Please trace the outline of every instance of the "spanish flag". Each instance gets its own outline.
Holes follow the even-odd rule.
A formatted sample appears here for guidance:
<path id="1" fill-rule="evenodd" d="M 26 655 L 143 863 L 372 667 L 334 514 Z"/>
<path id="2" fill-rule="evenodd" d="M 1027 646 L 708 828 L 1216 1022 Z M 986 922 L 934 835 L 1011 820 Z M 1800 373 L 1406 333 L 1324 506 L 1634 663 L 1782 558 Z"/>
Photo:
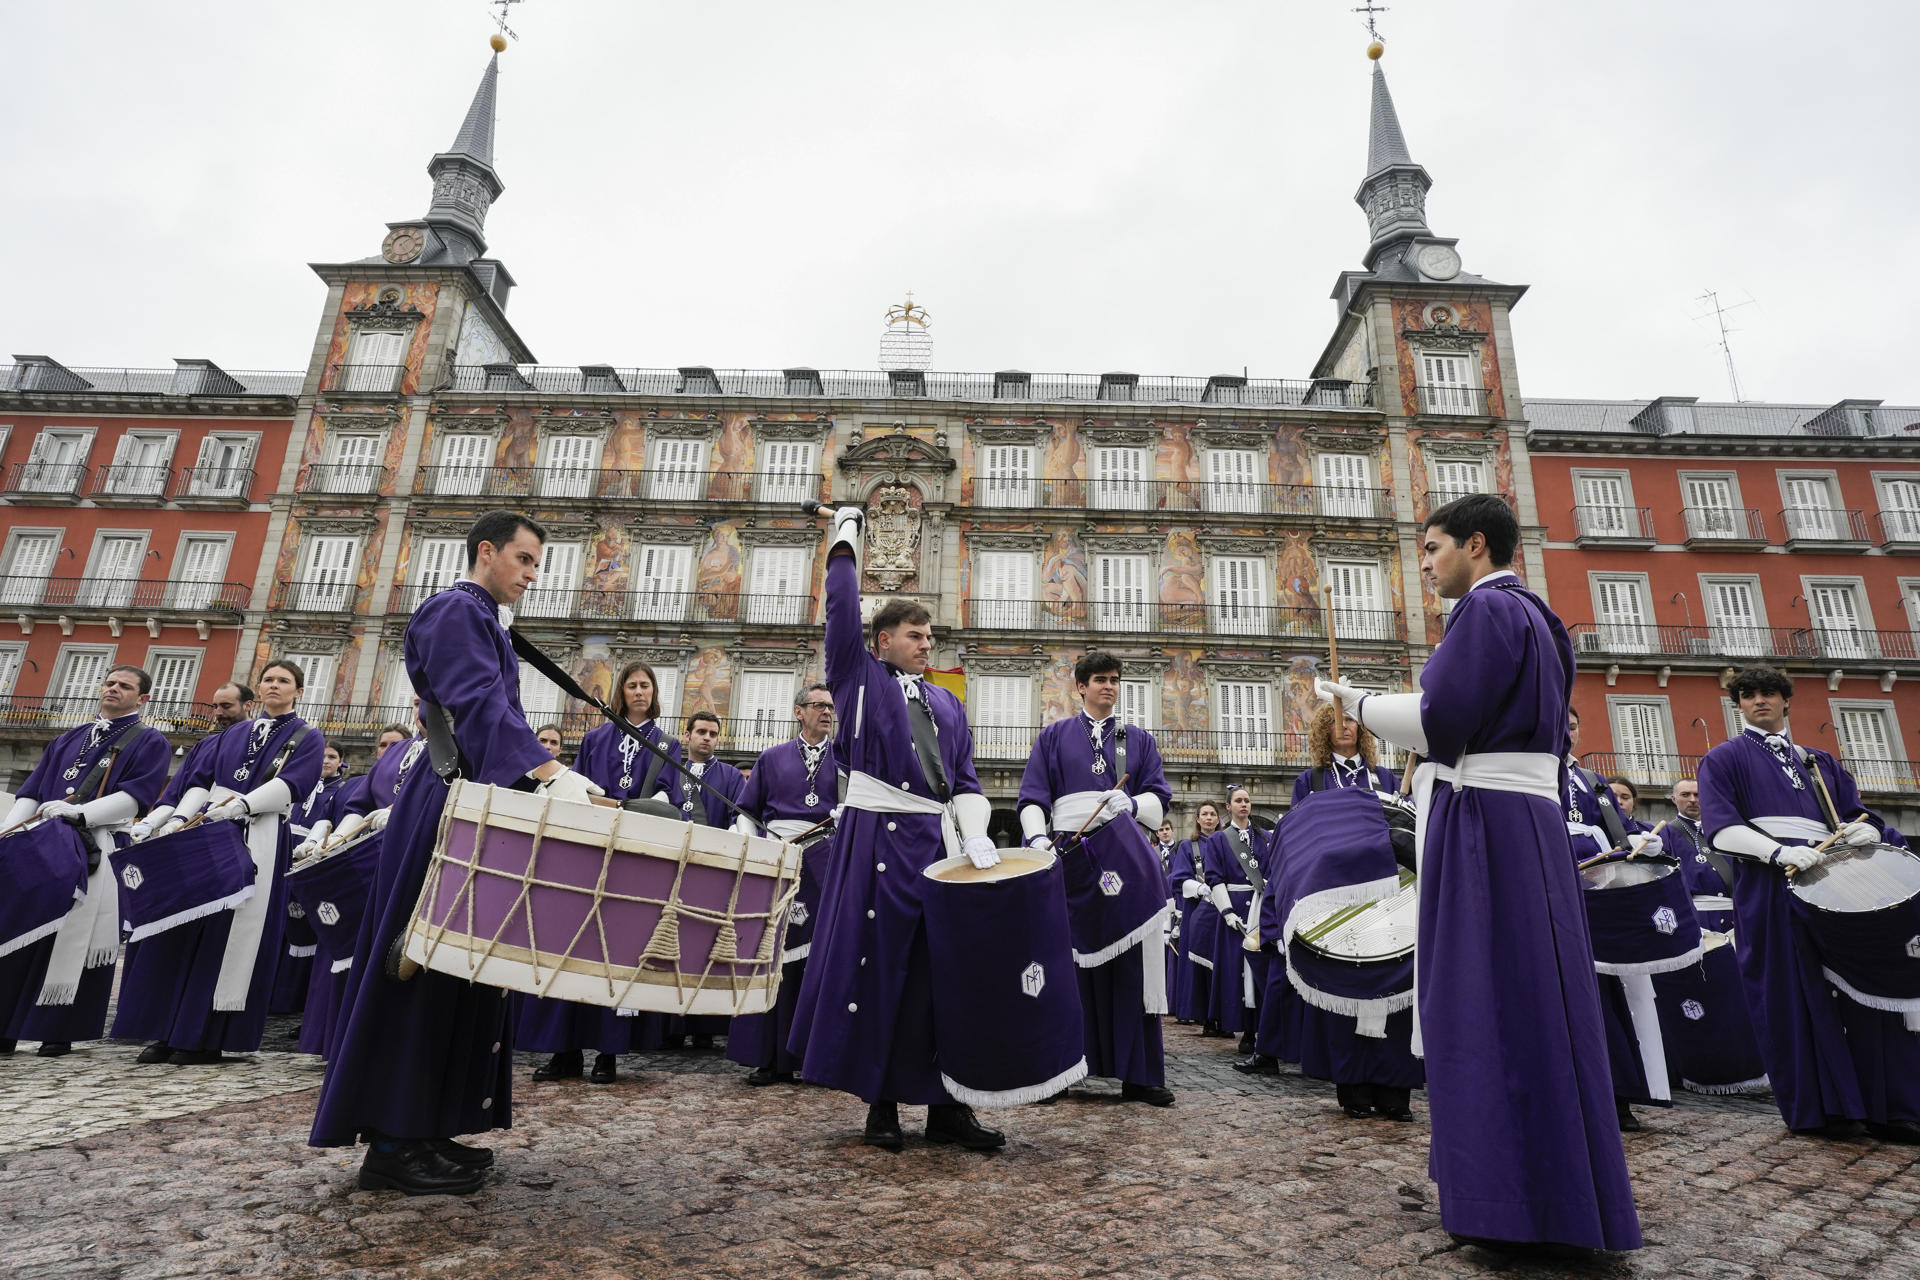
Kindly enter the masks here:
<path id="1" fill-rule="evenodd" d="M 953 693 L 964 705 L 966 701 L 966 677 L 963 669 L 937 669 L 929 667 L 925 674 L 926 678 L 936 685 Z"/>

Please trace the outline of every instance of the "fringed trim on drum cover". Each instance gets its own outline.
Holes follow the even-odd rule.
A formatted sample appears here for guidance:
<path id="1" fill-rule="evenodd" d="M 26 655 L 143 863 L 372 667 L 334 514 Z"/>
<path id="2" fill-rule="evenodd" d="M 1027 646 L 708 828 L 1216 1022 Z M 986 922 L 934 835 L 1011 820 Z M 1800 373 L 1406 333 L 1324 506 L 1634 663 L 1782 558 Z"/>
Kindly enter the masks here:
<path id="1" fill-rule="evenodd" d="M 1072 954 L 1076 966 L 1089 969 L 1101 966 L 1136 948 L 1151 935 L 1157 932 L 1164 932 L 1167 909 L 1162 907 L 1155 915 L 1119 940 L 1093 953 L 1084 953 L 1073 949 Z"/>
<path id="2" fill-rule="evenodd" d="M 1391 897 L 1398 892 L 1400 885 L 1398 868 L 1393 875 L 1366 882 L 1324 890 L 1304 896 L 1297 900 L 1283 923 L 1281 936 L 1284 943 L 1291 941 L 1300 927 L 1341 907 L 1367 905 Z"/>
<path id="3" fill-rule="evenodd" d="M 288 956 L 295 959 L 310 958 L 317 954 L 317 944 L 297 945 L 289 944 L 287 951 Z"/>
<path id="4" fill-rule="evenodd" d="M 942 1084 L 955 1101 L 972 1106 L 997 1107 L 1023 1105 L 1042 1101 L 1059 1093 L 1085 1078 L 1089 1072 L 1087 1061 L 1083 1056 L 1073 1067 L 1045 1082 L 1016 1089 L 993 1091 L 974 1090 L 961 1085 L 945 1073 L 941 1075 Z"/>
<path id="5" fill-rule="evenodd" d="M 257 886 L 249 885 L 240 891 L 226 898 L 181 912 L 138 927 L 129 934 L 127 940 L 129 944 L 141 941 L 184 924 L 190 923 L 235 908 L 252 898 Z"/>
<path id="6" fill-rule="evenodd" d="M 1685 1089 L 1691 1092 L 1711 1096 L 1721 1096 L 1741 1094 L 1753 1094 L 1770 1091 L 1771 1086 L 1769 1077 L 1764 1074 L 1756 1078 L 1731 1084 L 1713 1085 L 1705 1085 L 1683 1078 L 1679 1081 Z"/>
<path id="7" fill-rule="evenodd" d="M 1196 954 L 1190 954 L 1187 958 L 1191 964 L 1210 971 L 1214 968 L 1212 961 L 1208 958 L 1200 955 Z"/>
<path id="8" fill-rule="evenodd" d="M 1672 972 L 1691 967 L 1700 962 L 1707 949 L 1704 941 L 1688 952 L 1676 957 L 1653 961 L 1630 963 L 1603 962 L 1596 959 L 1594 965 L 1596 972 L 1603 975 L 1620 977 L 1649 976 Z"/>
<path id="9" fill-rule="evenodd" d="M 0 944 L 0 958 L 35 943 L 58 932 L 65 920 L 63 916 Z"/>
<path id="10" fill-rule="evenodd" d="M 1822 975 L 1839 990 L 1862 1006 L 1881 1011 L 1905 1014 L 1908 1030 L 1920 1030 L 1920 998 L 1904 998 L 1877 996 L 1863 992 L 1849 983 L 1831 968 L 1823 966 Z"/>
<path id="11" fill-rule="evenodd" d="M 1370 999 L 1333 995 L 1310 986 L 1293 964 L 1289 952 L 1286 971 L 1289 981 L 1305 1002 L 1326 1012 L 1356 1018 L 1369 1015 L 1384 1016 L 1411 1008 L 1416 994 L 1411 986 L 1405 991 L 1389 996 Z"/>
<path id="12" fill-rule="evenodd" d="M 330 972 L 336 974 L 346 972 L 352 968 L 354 961 L 352 955 L 342 959 L 333 961 L 330 968 Z"/>
<path id="13" fill-rule="evenodd" d="M 71 1006 L 77 998 L 79 989 L 79 982 L 61 984 L 51 987 L 42 987 L 35 1000 L 36 1006 L 47 1006 L 62 1007 Z"/>
<path id="14" fill-rule="evenodd" d="M 784 950 L 781 956 L 781 962 L 784 965 L 809 958 L 812 943 L 809 942 L 796 948 Z"/>

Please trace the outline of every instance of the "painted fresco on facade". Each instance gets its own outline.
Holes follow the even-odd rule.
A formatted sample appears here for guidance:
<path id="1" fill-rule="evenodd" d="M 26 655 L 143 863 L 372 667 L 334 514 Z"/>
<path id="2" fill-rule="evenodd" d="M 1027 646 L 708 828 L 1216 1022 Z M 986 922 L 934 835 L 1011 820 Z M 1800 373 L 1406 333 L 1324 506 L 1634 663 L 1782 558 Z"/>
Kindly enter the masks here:
<path id="1" fill-rule="evenodd" d="M 1204 620 L 1205 576 L 1203 555 L 1194 531 L 1187 527 L 1176 527 L 1168 531 L 1158 584 L 1158 600 L 1167 625 L 1184 628 L 1199 624 Z"/>
<path id="2" fill-rule="evenodd" d="M 720 647 L 709 647 L 696 652 L 683 680 L 678 719 L 684 724 L 686 717 L 698 711 L 709 711 L 725 720 L 730 702 L 732 672 L 727 650 Z"/>
<path id="3" fill-rule="evenodd" d="M 1269 482 L 1276 485 L 1302 486 L 1312 484 L 1311 460 L 1305 437 L 1304 429 L 1296 425 L 1282 425 L 1274 432 L 1274 447 L 1269 464 Z"/>
<path id="4" fill-rule="evenodd" d="M 1318 563 L 1309 531 L 1292 530 L 1278 534 L 1277 571 L 1279 594 L 1277 604 L 1301 611 L 1291 616 L 1304 624 L 1317 626 L 1320 619 L 1320 584 L 1318 576 Z"/>
<path id="5" fill-rule="evenodd" d="M 747 474 L 754 470 L 754 438 L 751 415 L 743 412 L 734 412 L 721 415 L 722 428 L 711 452 L 710 471 L 716 474 Z"/>
<path id="6" fill-rule="evenodd" d="M 326 358 L 328 366 L 345 365 L 351 336 L 350 312 L 376 305 L 385 297 L 392 297 L 392 305 L 403 311 L 410 309 L 418 311 L 421 317 L 414 326 L 400 389 L 400 394 L 414 394 L 418 388 L 418 371 L 422 367 L 438 299 L 439 285 L 430 283 L 382 284 L 354 282 L 345 285 L 340 311 L 335 320 Z"/>
<path id="7" fill-rule="evenodd" d="M 1164 728 L 1173 731 L 1204 731 L 1209 729 L 1208 688 L 1205 674 L 1201 666 L 1203 651 L 1198 649 L 1168 650 L 1161 722 Z"/>
<path id="8" fill-rule="evenodd" d="M 1290 658 L 1282 680 L 1280 692 L 1280 720 L 1282 731 L 1288 735 L 1305 736 L 1318 706 L 1313 683 L 1320 674 L 1321 657 L 1314 655 L 1296 655 Z"/>
<path id="9" fill-rule="evenodd" d="M 711 536 L 703 546 L 695 569 L 695 590 L 703 595 L 737 596 L 743 592 L 743 552 L 736 523 L 728 522 L 715 525 Z"/>
<path id="10" fill-rule="evenodd" d="M 1051 433 L 1044 453 L 1042 477 L 1052 480 L 1079 480 L 1085 478 L 1085 452 L 1076 426 L 1069 421 L 1049 423 Z"/>
<path id="11" fill-rule="evenodd" d="M 1051 617 L 1084 619 L 1087 597 L 1087 556 L 1070 529 L 1060 528 L 1053 532 L 1042 554 L 1040 584 L 1043 608 Z"/>
<path id="12" fill-rule="evenodd" d="M 614 671 L 611 649 L 606 636 L 588 636 L 583 639 L 579 653 L 570 668 L 570 672 L 583 689 L 604 700 L 608 700 L 613 683 Z M 567 703 L 569 710 L 580 710 L 584 705 L 570 698 Z M 594 722 L 599 722 L 596 712 Z"/>
<path id="13" fill-rule="evenodd" d="M 1486 390 L 1488 411 L 1493 417 L 1505 417 L 1504 395 L 1489 313 L 1480 302 L 1449 302 L 1436 304 L 1422 300 L 1401 298 L 1393 301 L 1394 339 L 1399 357 L 1399 378 L 1403 412 L 1410 416 L 1417 412 L 1418 371 L 1411 347 L 1405 335 L 1409 331 L 1419 332 L 1427 328 L 1428 307 L 1437 305 L 1450 311 L 1452 325 L 1463 331 L 1483 333 L 1487 335 L 1479 344 L 1480 385 Z"/>
<path id="14" fill-rule="evenodd" d="M 1167 423 L 1156 450 L 1154 466 L 1155 479 L 1178 485 L 1190 485 L 1200 480 L 1197 452 L 1192 440 L 1192 425 L 1182 422 Z M 1182 490 L 1182 497 L 1190 500 L 1191 494 Z"/>
<path id="15" fill-rule="evenodd" d="M 1074 665 L 1084 653 L 1084 649 L 1059 650 L 1041 675 L 1041 723 L 1046 724 L 1076 714 L 1080 709 L 1073 676 Z"/>

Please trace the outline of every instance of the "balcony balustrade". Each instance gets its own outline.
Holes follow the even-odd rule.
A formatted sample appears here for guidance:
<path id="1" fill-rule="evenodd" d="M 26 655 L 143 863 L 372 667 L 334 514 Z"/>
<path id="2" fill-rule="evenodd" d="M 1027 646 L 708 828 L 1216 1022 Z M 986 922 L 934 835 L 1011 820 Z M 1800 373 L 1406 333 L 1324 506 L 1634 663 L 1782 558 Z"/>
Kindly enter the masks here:
<path id="1" fill-rule="evenodd" d="M 398 393 L 406 365 L 335 363 L 327 366 L 321 391 L 339 394 L 359 394 L 392 395 Z"/>
<path id="2" fill-rule="evenodd" d="M 1422 385 L 1416 387 L 1418 410 L 1422 415 L 1447 416 L 1490 416 L 1488 392 L 1483 388 L 1454 385 Z"/>
<path id="3" fill-rule="evenodd" d="M 1650 507 L 1580 506 L 1573 509 L 1577 546 L 1607 547 L 1650 546 L 1656 541 Z"/>
<path id="4" fill-rule="evenodd" d="M 357 595 L 357 584 L 353 579 L 328 578 L 317 580 L 297 580 L 281 582 L 271 597 L 269 608 L 278 611 L 328 613 L 352 613 Z"/>
<path id="5" fill-rule="evenodd" d="M 371 496 L 383 492 L 391 482 L 392 469 L 374 464 L 338 463 L 330 464 L 320 463 L 305 467 L 296 480 L 296 492 L 336 495 Z"/>
<path id="6" fill-rule="evenodd" d="M 255 470 L 250 467 L 213 465 L 182 468 L 176 477 L 171 497 L 174 502 L 182 506 L 243 507 L 250 504 L 256 476 Z"/>
<path id="7" fill-rule="evenodd" d="M 421 468 L 415 477 L 415 495 L 444 498 L 580 500 L 584 501 L 707 502 L 793 504 L 826 498 L 826 481 L 816 473 L 762 472 L 715 472 L 662 469 L 604 469 L 561 467 L 501 467 L 448 465 Z"/>
<path id="8" fill-rule="evenodd" d="M 1258 767 L 1299 770 L 1312 764 L 1308 735 L 1260 728 L 1206 730 L 1162 727 L 1151 730 L 1164 762 L 1170 767 Z M 1041 726 L 1011 726 L 974 724 L 972 728 L 976 759 L 984 763 L 1017 762 L 1029 756 Z M 1380 763 L 1398 768 L 1398 753 L 1390 750 Z"/>
<path id="9" fill-rule="evenodd" d="M 97 610 L 135 613 L 175 611 L 239 616 L 246 607 L 250 591 L 248 584 L 199 580 L 160 580 L 90 577 L 42 577 L 26 575 L 0 577 L 0 611 L 71 610 Z"/>
<path id="10" fill-rule="evenodd" d="M 1172 603 L 1125 600 L 1011 600 L 971 598 L 966 599 L 962 626 L 979 630 L 1116 633 L 1148 633 L 1267 639 L 1320 638 L 1326 635 L 1323 613 L 1319 607 L 1250 605 L 1230 602 Z M 1334 622 L 1340 641 L 1396 642 L 1404 639 L 1403 618 L 1394 611 L 1334 607 Z"/>
<path id="11" fill-rule="evenodd" d="M 172 467 L 115 463 L 95 468 L 89 497 L 97 504 L 107 505 L 164 502 L 167 487 L 173 476 Z"/>
<path id="12" fill-rule="evenodd" d="M 1725 507 L 1683 507 L 1682 512 L 1686 534 L 1686 546 L 1690 549 L 1753 550 L 1768 544 L 1768 536 L 1761 514 L 1757 509 Z"/>
<path id="13" fill-rule="evenodd" d="M 1784 509 L 1778 514 L 1786 534 L 1787 550 L 1865 551 L 1871 543 L 1866 519 L 1863 511 L 1819 506 L 1799 506 Z"/>
<path id="14" fill-rule="evenodd" d="M 1911 552 L 1920 551 L 1920 510 L 1893 509 L 1879 511 L 1874 517 L 1877 527 L 1875 540 L 1883 549 L 1894 552 Z"/>
<path id="15" fill-rule="evenodd" d="M 1569 627 L 1579 657 L 1691 659 L 1717 664 L 1755 659 L 1784 660 L 1834 660 L 1920 662 L 1920 634 L 1906 630 L 1870 631 L 1835 623 L 1796 628 L 1726 625 L 1678 626 L 1631 622 L 1581 622 Z"/>
<path id="16" fill-rule="evenodd" d="M 1212 514 L 1374 520 L 1393 518 L 1392 495 L 1386 490 L 1354 486 L 1277 485 L 1247 482 L 1204 482 L 1114 479 L 1092 480 L 976 476 L 973 481 L 973 507 L 1003 509 L 1084 509 L 1092 511 L 1189 512 Z"/>
<path id="17" fill-rule="evenodd" d="M 608 622 L 632 621 L 677 624 L 740 624 L 778 626 L 808 626 L 817 621 L 812 596 L 794 594 L 750 594 L 646 590 L 612 591 L 589 587 L 543 587 L 537 583 L 522 598 L 515 611 L 518 618 L 562 618 Z M 405 585 L 397 595 L 396 610 L 410 612 L 447 584 L 413 584 Z"/>
<path id="18" fill-rule="evenodd" d="M 0 729 L 18 732 L 57 734 L 90 722 L 98 716 L 99 697 L 96 691 L 77 695 L 13 695 L 0 697 Z M 183 700 L 155 699 L 142 708 L 142 718 L 146 724 L 170 735 L 203 736 L 214 731 L 216 723 L 211 705 Z"/>
<path id="19" fill-rule="evenodd" d="M 4 485 L 0 491 L 7 499 L 17 502 L 74 501 L 80 496 L 88 468 L 84 463 L 29 461 L 13 464 L 7 471 Z"/>

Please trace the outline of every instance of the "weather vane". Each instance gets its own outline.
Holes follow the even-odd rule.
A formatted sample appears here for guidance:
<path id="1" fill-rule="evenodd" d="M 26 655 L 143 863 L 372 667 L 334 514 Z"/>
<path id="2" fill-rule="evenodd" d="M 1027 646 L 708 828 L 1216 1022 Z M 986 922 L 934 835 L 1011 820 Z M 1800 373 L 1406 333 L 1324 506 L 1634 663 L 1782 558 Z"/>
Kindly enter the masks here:
<path id="1" fill-rule="evenodd" d="M 1353 12 L 1364 14 L 1367 28 L 1371 37 L 1376 40 L 1380 39 L 1376 26 L 1376 14 L 1388 12 L 1388 6 L 1369 4 L 1354 8 Z"/>
<path id="2" fill-rule="evenodd" d="M 508 25 L 506 19 L 511 6 L 521 2 L 521 0 L 490 0 L 489 7 L 495 10 L 494 19 L 497 30 L 494 45 L 497 51 L 504 51 L 505 45 L 503 37 L 509 37 L 517 41 L 518 36 Z"/>

